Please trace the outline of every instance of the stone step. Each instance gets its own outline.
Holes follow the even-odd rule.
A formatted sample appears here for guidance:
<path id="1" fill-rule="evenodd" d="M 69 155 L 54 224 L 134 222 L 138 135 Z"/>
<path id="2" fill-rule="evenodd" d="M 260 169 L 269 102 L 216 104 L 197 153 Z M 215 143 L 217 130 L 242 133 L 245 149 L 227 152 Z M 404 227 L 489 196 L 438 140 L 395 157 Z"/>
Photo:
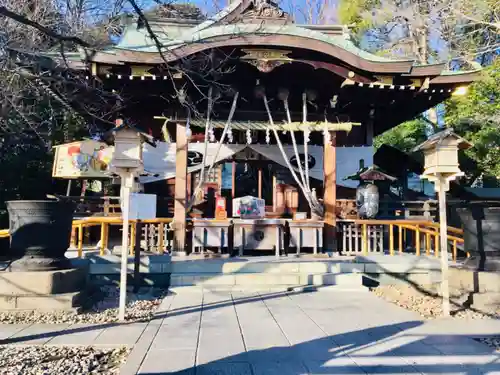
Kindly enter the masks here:
<path id="1" fill-rule="evenodd" d="M 30 310 L 45 311 L 77 311 L 82 304 L 86 301 L 88 295 L 84 292 L 74 292 L 72 293 L 42 295 L 0 295 L 0 310 L 26 311 Z"/>
<path id="2" fill-rule="evenodd" d="M 170 279 L 170 286 L 174 287 L 179 286 L 207 286 L 211 285 L 224 286 L 239 286 L 237 285 L 250 286 L 262 285 L 269 286 L 285 286 L 290 287 L 300 285 L 311 285 L 315 286 L 330 285 L 357 286 L 362 286 L 362 275 L 358 273 L 324 273 L 320 274 L 300 273 L 281 273 L 277 274 L 267 273 L 225 274 L 207 274 L 198 273 L 194 274 L 171 274 Z"/>
<path id="3" fill-rule="evenodd" d="M 169 291 L 174 294 L 195 293 L 205 292 L 228 293 L 236 292 L 255 293 L 273 294 L 278 293 L 298 293 L 321 292 L 345 292 L 349 293 L 364 292 L 369 292 L 369 289 L 361 285 L 357 286 L 331 285 L 316 286 L 310 285 L 279 286 L 263 285 L 197 285 L 193 286 L 178 286 L 169 288 Z"/>
<path id="4" fill-rule="evenodd" d="M 205 274 L 262 274 L 282 274 L 305 273 L 315 274 L 328 273 L 347 273 L 364 272 L 364 265 L 349 262 L 327 261 L 321 260 L 303 261 L 269 260 L 256 262 L 242 261 L 237 259 L 233 261 L 225 259 L 223 260 L 185 261 L 177 261 L 171 262 L 168 266 L 171 273 L 176 275 L 204 273 Z"/>

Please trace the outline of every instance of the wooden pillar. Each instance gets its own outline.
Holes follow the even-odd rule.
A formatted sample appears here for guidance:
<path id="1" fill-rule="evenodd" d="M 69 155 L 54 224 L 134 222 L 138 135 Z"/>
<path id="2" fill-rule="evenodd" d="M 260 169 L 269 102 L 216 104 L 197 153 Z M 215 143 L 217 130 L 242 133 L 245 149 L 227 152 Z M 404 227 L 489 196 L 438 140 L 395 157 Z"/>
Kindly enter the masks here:
<path id="1" fill-rule="evenodd" d="M 325 210 L 324 221 L 324 249 L 328 252 L 336 251 L 336 137 L 335 132 L 331 132 L 331 143 L 324 143 L 324 158 L 323 162 L 324 172 L 324 206 Z"/>
<path id="2" fill-rule="evenodd" d="M 235 180 L 236 166 L 236 162 L 234 161 L 232 161 L 232 181 L 231 190 L 232 188 L 231 195 L 232 199 L 236 198 L 235 197 Z"/>
<path id="3" fill-rule="evenodd" d="M 187 163 L 188 143 L 187 141 L 185 125 L 181 123 L 177 123 L 176 130 L 176 168 L 175 189 L 174 212 L 174 250 L 178 255 L 185 254 L 186 244 L 186 225 L 187 203 Z"/>

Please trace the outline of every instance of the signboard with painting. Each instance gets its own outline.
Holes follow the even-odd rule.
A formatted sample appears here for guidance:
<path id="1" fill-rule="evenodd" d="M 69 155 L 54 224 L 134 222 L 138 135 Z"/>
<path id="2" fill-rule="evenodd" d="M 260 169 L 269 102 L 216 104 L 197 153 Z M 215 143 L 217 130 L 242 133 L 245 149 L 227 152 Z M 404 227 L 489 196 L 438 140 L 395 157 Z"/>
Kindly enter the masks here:
<path id="1" fill-rule="evenodd" d="M 53 169 L 53 177 L 58 178 L 86 178 L 90 179 L 101 178 L 109 178 L 106 172 L 113 153 L 113 148 L 101 142 L 90 140 L 83 141 L 60 145 L 55 147 L 55 153 Z"/>
<path id="2" fill-rule="evenodd" d="M 243 219 L 259 219 L 265 217 L 265 201 L 266 200 L 250 196 L 244 196 L 246 197 L 236 198 L 233 201 L 233 217 L 240 217 Z"/>

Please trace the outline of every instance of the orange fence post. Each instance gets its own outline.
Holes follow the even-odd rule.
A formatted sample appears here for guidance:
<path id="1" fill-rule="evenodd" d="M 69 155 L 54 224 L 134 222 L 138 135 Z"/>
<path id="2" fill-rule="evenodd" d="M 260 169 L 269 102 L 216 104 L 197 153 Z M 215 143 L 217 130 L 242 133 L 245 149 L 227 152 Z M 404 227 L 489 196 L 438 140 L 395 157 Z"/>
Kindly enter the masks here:
<path id="1" fill-rule="evenodd" d="M 135 244 L 136 236 L 136 223 L 131 223 L 130 240 L 130 255 L 133 255 L 134 253 Z"/>
<path id="2" fill-rule="evenodd" d="M 159 238 L 158 251 L 159 255 L 163 253 L 164 241 L 164 224 L 163 222 L 159 224 L 158 234 Z"/>
<path id="3" fill-rule="evenodd" d="M 453 240 L 453 260 L 456 261 L 457 259 L 457 240 Z"/>
<path id="4" fill-rule="evenodd" d="M 431 238 L 430 233 L 427 232 L 426 235 L 425 245 L 426 247 L 426 255 L 428 256 L 430 255 L 431 245 Z"/>
<path id="5" fill-rule="evenodd" d="M 438 257 L 439 255 L 440 248 L 439 245 L 439 234 L 438 232 L 435 236 L 435 256 Z"/>
<path id="6" fill-rule="evenodd" d="M 398 237 L 399 253 L 401 254 L 403 251 L 403 228 L 400 226 L 398 226 Z"/>
<path id="7" fill-rule="evenodd" d="M 415 231 L 415 243 L 416 255 L 419 256 L 420 256 L 420 230 L 418 225 L 417 224 Z"/>
<path id="8" fill-rule="evenodd" d="M 78 253 L 78 257 L 81 258 L 83 254 L 83 226 L 81 223 L 78 227 L 78 249 L 77 247 Z"/>
<path id="9" fill-rule="evenodd" d="M 389 227 L 389 245 L 390 255 L 394 255 L 394 235 L 393 230 L 394 232 L 394 228 L 393 224 L 390 224 Z"/>
<path id="10" fill-rule="evenodd" d="M 71 234 L 70 247 L 75 248 L 76 248 L 76 229 L 73 225 L 72 227 Z"/>
<path id="11" fill-rule="evenodd" d="M 362 250 L 364 255 L 367 255 L 368 251 L 368 246 L 367 239 L 368 241 L 367 234 L 367 224 L 363 224 L 362 227 Z"/>
<path id="12" fill-rule="evenodd" d="M 101 223 L 100 240 L 100 254 L 101 256 L 104 255 L 105 247 L 105 241 L 106 231 L 105 224 L 103 223 Z"/>
<path id="13" fill-rule="evenodd" d="M 105 223 L 103 223 L 105 229 L 104 244 L 104 249 L 108 249 L 109 247 L 109 224 Z"/>

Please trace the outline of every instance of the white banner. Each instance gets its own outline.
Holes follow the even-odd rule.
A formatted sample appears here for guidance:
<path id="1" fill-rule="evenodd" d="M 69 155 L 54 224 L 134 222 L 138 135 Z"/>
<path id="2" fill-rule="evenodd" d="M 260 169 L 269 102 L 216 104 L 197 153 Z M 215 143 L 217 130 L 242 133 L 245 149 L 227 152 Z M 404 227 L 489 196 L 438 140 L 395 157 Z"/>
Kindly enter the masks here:
<path id="1" fill-rule="evenodd" d="M 143 154 L 144 168 L 146 172 L 155 176 L 144 176 L 140 178 L 140 183 L 147 183 L 174 178 L 176 173 L 175 169 L 176 163 L 176 143 L 171 143 L 157 142 L 156 148 L 144 143 Z M 214 160 L 218 145 L 214 143 L 209 143 L 207 149 L 208 153 L 206 163 L 206 167 L 213 163 L 217 163 L 232 156 L 246 147 L 246 145 L 234 144 L 222 144 L 216 159 Z M 188 174 L 201 169 L 203 163 L 204 143 L 190 143 L 188 147 Z"/>
<path id="2" fill-rule="evenodd" d="M 323 147 L 311 145 L 308 148 L 309 177 L 319 180 L 323 180 Z M 277 145 L 249 145 L 254 151 L 262 155 L 266 158 L 283 166 L 288 167 L 279 148 Z M 292 145 L 283 145 L 283 148 L 288 159 L 291 165 L 298 173 L 298 162 Z M 305 167 L 304 149 L 303 145 L 297 145 L 299 158 L 302 163 L 303 171 Z M 296 175 L 300 178 L 299 174 Z"/>
<path id="3" fill-rule="evenodd" d="M 146 183 L 168 179 L 175 177 L 175 164 L 176 144 L 170 143 L 158 142 L 156 149 L 145 143 L 143 151 L 144 168 L 148 173 L 158 175 L 140 177 L 140 183 Z M 359 181 L 342 180 L 347 176 L 355 173 L 359 168 L 360 160 L 364 159 L 364 165 L 369 166 L 373 164 L 374 148 L 368 147 L 337 147 L 336 151 L 337 161 L 337 184 L 342 186 L 356 188 Z M 248 147 L 266 158 L 283 166 L 288 167 L 277 145 L 256 145 L 234 144 L 222 144 L 217 160 L 213 160 L 219 144 L 211 143 L 208 146 L 207 166 L 213 162 L 217 163 L 229 158 Z M 309 161 L 309 174 L 311 178 L 323 181 L 323 146 L 309 145 L 308 149 Z M 204 143 L 190 143 L 188 150 L 188 173 L 200 170 L 202 166 L 204 147 Z M 291 165 L 298 171 L 298 165 L 292 145 L 284 145 L 283 147 Z M 298 146 L 299 157 L 304 167 L 304 146 Z"/>

